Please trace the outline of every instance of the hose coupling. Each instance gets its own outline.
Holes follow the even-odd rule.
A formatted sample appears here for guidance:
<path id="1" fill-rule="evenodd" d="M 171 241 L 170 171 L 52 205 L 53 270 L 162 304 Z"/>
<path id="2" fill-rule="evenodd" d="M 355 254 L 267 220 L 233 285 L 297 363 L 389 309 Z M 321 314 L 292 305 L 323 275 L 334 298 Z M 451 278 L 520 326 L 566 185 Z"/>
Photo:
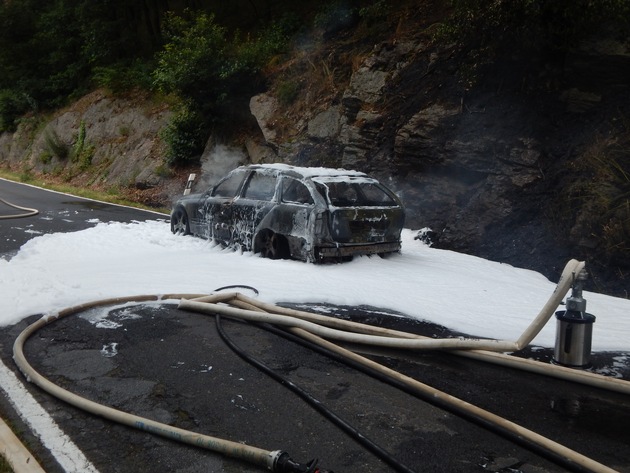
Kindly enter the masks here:
<path id="1" fill-rule="evenodd" d="M 582 293 L 584 284 L 588 278 L 588 274 L 584 268 L 576 275 L 574 272 L 573 277 L 572 291 L 571 296 L 567 298 L 566 303 L 567 310 L 576 313 L 583 314 L 586 310 L 586 301 L 583 297 Z"/>
<path id="2" fill-rule="evenodd" d="M 277 451 L 272 466 L 272 472 L 285 473 L 335 473 L 331 471 L 318 468 L 317 465 L 318 460 L 316 459 L 311 460 L 305 464 L 296 462 L 292 460 L 287 452 L 283 452 Z"/>

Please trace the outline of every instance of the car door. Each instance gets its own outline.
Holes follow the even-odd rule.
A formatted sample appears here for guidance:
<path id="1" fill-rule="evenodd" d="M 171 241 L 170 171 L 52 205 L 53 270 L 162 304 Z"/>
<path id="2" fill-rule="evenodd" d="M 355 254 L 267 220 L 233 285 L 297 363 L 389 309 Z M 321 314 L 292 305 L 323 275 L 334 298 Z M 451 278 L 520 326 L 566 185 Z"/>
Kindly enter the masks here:
<path id="1" fill-rule="evenodd" d="M 232 237 L 234 229 L 233 216 L 233 207 L 234 203 L 238 197 L 239 192 L 248 173 L 247 169 L 236 169 L 219 182 L 205 198 L 200 210 L 203 215 L 207 225 L 208 238 L 215 240 L 223 244 L 228 245 L 232 242 Z"/>
<path id="2" fill-rule="evenodd" d="M 253 239 L 259 224 L 275 205 L 275 198 L 277 181 L 277 177 L 276 173 L 272 173 L 265 170 L 255 170 L 248 177 L 238 198 L 234 203 L 232 207 L 232 216 L 234 223 L 234 240 L 241 245 L 246 250 L 251 250 L 253 246 Z"/>
<path id="3" fill-rule="evenodd" d="M 313 234 L 313 216 L 315 209 L 315 203 L 310 190 L 301 180 L 292 177 L 284 176 L 281 182 L 280 189 L 281 195 L 278 207 L 274 212 L 274 232 L 286 235 L 293 252 L 301 252 L 304 257 L 312 246 Z"/>

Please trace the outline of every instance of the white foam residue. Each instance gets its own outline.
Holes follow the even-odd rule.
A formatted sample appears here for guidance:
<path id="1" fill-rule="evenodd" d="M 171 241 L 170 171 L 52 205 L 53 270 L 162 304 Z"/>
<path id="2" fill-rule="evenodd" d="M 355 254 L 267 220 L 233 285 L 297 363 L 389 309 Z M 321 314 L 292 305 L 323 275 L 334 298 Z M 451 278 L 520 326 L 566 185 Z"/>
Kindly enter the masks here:
<path id="1" fill-rule="evenodd" d="M 0 259 L 0 326 L 13 324 L 32 314 L 46 313 L 53 314 L 62 309 L 108 298 L 171 293 L 206 294 L 226 285 L 242 285 L 256 288 L 265 302 L 317 303 L 381 308 L 445 326 L 449 329 L 477 337 L 516 340 L 535 318 L 553 292 L 557 281 L 549 281 L 539 273 L 463 254 L 433 248 L 416 239 L 417 232 L 407 229 L 402 230 L 402 252 L 384 259 L 379 257 L 356 257 L 351 263 L 318 265 L 288 260 L 271 261 L 249 252 L 235 252 L 197 237 L 173 235 L 167 220 L 129 223 L 101 223 L 82 231 L 41 235 L 27 242 L 11 260 Z M 630 352 L 630 300 L 584 291 L 588 311 L 597 317 L 593 330 L 592 347 L 594 351 Z M 534 340 L 533 345 L 553 347 L 555 343 L 555 322 L 552 318 Z M 130 316 L 134 311 L 116 310 L 120 317 Z"/>

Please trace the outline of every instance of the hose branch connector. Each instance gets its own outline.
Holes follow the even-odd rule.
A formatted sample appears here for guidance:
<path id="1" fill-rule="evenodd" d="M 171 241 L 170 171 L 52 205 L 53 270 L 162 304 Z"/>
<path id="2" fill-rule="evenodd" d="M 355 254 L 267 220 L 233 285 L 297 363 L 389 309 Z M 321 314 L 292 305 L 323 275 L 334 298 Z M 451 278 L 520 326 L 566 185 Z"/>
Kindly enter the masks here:
<path id="1" fill-rule="evenodd" d="M 287 452 L 280 451 L 276 451 L 272 453 L 273 458 L 271 468 L 270 468 L 273 472 L 284 473 L 334 473 L 331 471 L 318 468 L 317 465 L 318 460 L 316 459 L 311 460 L 305 464 L 296 462 L 292 460 Z"/>
<path id="2" fill-rule="evenodd" d="M 573 273 L 573 280 L 571 296 L 567 298 L 566 303 L 567 310 L 573 312 L 578 312 L 582 314 L 586 312 L 586 300 L 582 296 L 582 292 L 584 284 L 588 278 L 588 274 L 584 268 L 578 273 Z"/>

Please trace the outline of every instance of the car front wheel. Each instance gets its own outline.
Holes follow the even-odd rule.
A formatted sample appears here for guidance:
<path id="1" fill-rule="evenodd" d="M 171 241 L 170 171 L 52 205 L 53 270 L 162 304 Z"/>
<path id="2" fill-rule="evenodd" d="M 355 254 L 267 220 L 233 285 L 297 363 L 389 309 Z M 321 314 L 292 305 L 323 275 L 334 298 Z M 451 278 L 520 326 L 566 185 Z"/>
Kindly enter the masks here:
<path id="1" fill-rule="evenodd" d="M 173 213 L 171 217 L 171 229 L 172 233 L 177 234 L 186 235 L 190 234 L 190 230 L 188 218 L 186 211 L 182 208 L 177 208 Z"/>

